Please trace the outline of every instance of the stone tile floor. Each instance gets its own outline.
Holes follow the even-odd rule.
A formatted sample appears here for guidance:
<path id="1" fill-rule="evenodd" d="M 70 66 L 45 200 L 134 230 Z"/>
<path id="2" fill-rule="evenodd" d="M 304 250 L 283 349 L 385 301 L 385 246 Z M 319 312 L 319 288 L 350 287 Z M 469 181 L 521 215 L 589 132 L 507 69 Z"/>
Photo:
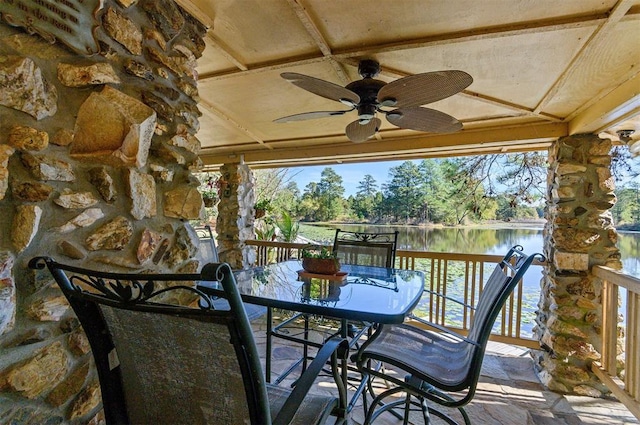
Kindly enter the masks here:
<path id="1" fill-rule="evenodd" d="M 532 358 L 526 349 L 498 343 L 490 343 L 485 358 L 476 395 L 466 409 L 474 425 L 568 425 L 591 424 L 623 425 L 640 423 L 622 404 L 613 399 L 597 399 L 581 396 L 564 396 L 545 389 L 534 372 Z M 275 337 L 273 355 L 273 376 L 290 365 L 292 360 L 298 358 L 301 352 L 300 347 Z M 266 339 L 264 321 L 256 320 L 254 326 L 256 340 L 263 354 Z M 325 392 L 336 392 L 331 377 L 319 379 L 314 391 Z M 361 398 L 351 414 L 351 424 L 357 425 L 362 423 L 364 418 Z M 375 421 L 376 425 L 398 425 L 402 422 L 386 412 Z M 423 424 L 420 413 L 411 413 L 411 424 Z M 434 417 L 432 423 L 437 424 L 446 423 Z M 289 385 L 293 380 L 288 378 L 280 385 Z"/>

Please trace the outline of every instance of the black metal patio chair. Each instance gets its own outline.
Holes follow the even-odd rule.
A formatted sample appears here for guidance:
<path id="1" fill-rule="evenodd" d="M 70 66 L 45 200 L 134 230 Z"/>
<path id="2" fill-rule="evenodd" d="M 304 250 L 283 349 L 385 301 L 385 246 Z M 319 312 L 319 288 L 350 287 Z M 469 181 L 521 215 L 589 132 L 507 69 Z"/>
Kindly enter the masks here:
<path id="1" fill-rule="evenodd" d="M 98 372 L 107 424 L 165 424 L 320 424 L 329 421 L 332 413 L 340 411 L 339 400 L 332 396 L 308 394 L 317 375 L 328 360 L 337 365 L 336 349 L 340 347 L 344 350 L 346 342 L 337 338 L 326 342 L 293 391 L 266 384 L 252 331 L 231 270 L 227 264 L 206 264 L 199 274 L 121 274 L 95 271 L 58 263 L 48 257 L 34 257 L 28 265 L 34 269 L 48 268 L 71 305 L 87 335 Z M 220 295 L 228 301 L 229 309 L 216 310 L 211 299 L 193 286 L 199 281 L 220 282 Z M 173 303 L 176 298 L 189 303 L 190 307 Z"/>
<path id="2" fill-rule="evenodd" d="M 398 235 L 398 231 L 392 232 L 371 233 L 363 232 L 348 232 L 337 229 L 335 235 L 333 246 L 333 251 L 342 264 L 383 267 L 390 268 L 395 264 L 395 257 Z M 311 321 L 316 320 L 323 323 L 325 339 L 331 338 L 344 333 L 342 328 L 337 328 L 333 326 L 327 326 L 328 321 L 321 317 L 311 317 L 307 314 L 296 313 L 272 328 L 268 338 L 277 337 L 302 344 L 302 354 L 296 361 L 292 362 L 291 366 L 280 374 L 274 382 L 280 383 L 300 365 L 304 372 L 309 361 L 313 359 L 309 349 L 312 347 L 319 348 L 323 343 L 310 340 L 311 330 Z M 357 346 L 357 341 L 370 330 L 371 323 L 348 323 L 347 330 L 351 346 Z M 361 282 L 351 282 L 356 284 Z"/>
<path id="3" fill-rule="evenodd" d="M 219 262 L 218 252 L 217 248 L 211 227 L 208 225 L 204 225 L 202 226 L 198 226 L 194 228 L 199 239 L 199 248 L 202 252 L 205 259 L 210 262 L 215 263 Z"/>
<path id="4" fill-rule="evenodd" d="M 199 239 L 199 247 L 205 260 L 210 263 L 218 263 L 219 259 L 218 252 L 213 233 L 211 227 L 208 225 L 194 227 L 194 229 Z M 253 321 L 264 316 L 267 312 L 267 308 L 263 306 L 247 303 L 245 303 L 245 311 L 250 321 Z M 214 304 L 216 309 L 224 309 L 228 309 L 228 303 L 224 298 L 214 299 Z"/>
<path id="5" fill-rule="evenodd" d="M 407 424 L 410 410 L 421 410 L 425 423 L 429 423 L 430 412 L 451 424 L 457 423 L 452 416 L 434 408 L 428 401 L 447 407 L 458 409 L 466 425 L 471 424 L 464 407 L 474 396 L 487 343 L 495 322 L 506 301 L 534 259 L 545 260 L 541 254 L 525 255 L 521 246 L 514 246 L 502 259 L 488 279 L 475 307 L 466 305 L 473 313 L 472 324 L 466 336 L 434 323 L 415 317 L 416 324 L 407 323 L 400 325 L 380 326 L 369 340 L 365 342 L 355 357 L 358 368 L 369 381 L 377 377 L 391 383 L 391 388 L 375 395 L 370 384 L 370 390 L 374 398 L 368 409 L 365 395 L 365 424 L 370 424 L 383 412 L 390 411 L 399 416 L 393 409 L 404 408 L 404 424 Z M 406 393 L 406 397 L 385 403 L 388 398 L 402 392 Z M 389 367 L 399 373 L 388 373 Z"/>
<path id="6" fill-rule="evenodd" d="M 334 238 L 333 251 L 342 264 L 373 266 L 391 268 L 395 267 L 395 260 L 397 245 L 398 231 L 392 232 L 352 232 L 336 229 L 336 233 Z"/>

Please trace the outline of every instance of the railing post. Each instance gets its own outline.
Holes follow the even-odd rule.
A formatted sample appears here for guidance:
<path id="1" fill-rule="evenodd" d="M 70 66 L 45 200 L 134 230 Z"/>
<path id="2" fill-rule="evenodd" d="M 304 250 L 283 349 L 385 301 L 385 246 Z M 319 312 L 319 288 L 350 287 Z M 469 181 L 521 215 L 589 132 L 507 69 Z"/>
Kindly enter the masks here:
<path id="1" fill-rule="evenodd" d="M 617 331 L 618 317 L 618 286 L 606 280 L 603 280 L 602 302 L 603 306 L 602 329 L 602 342 L 601 363 L 604 369 L 612 376 L 616 376 L 617 372 L 616 367 L 617 347 L 618 335 Z"/>

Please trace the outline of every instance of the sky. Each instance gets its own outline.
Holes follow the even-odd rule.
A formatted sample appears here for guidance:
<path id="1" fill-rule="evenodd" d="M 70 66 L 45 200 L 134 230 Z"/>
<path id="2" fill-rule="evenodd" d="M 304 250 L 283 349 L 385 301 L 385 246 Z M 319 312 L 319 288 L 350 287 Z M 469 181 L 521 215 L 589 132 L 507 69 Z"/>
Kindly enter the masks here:
<path id="1" fill-rule="evenodd" d="M 339 164 L 298 167 L 290 168 L 289 174 L 296 183 L 301 194 L 309 182 L 320 182 L 322 171 L 327 167 L 331 168 L 339 175 L 343 178 L 343 186 L 345 189 L 345 198 L 351 195 L 355 196 L 357 192 L 359 183 L 362 181 L 365 175 L 370 174 L 374 178 L 379 189 L 381 185 L 389 180 L 389 169 L 398 166 L 405 161 L 388 161 L 386 162 L 376 162 L 352 164 Z"/>
<path id="2" fill-rule="evenodd" d="M 344 197 L 355 196 L 358 190 L 358 186 L 366 174 L 373 175 L 379 190 L 382 184 L 389 181 L 389 170 L 400 165 L 406 161 L 388 161 L 384 162 L 377 162 L 350 164 L 338 164 L 300 167 L 294 167 L 289 169 L 289 175 L 292 181 L 296 182 L 301 195 L 309 182 L 320 182 L 322 172 L 325 168 L 330 167 L 339 175 L 343 178 L 343 186 L 345 189 Z M 627 184 L 632 181 L 640 181 L 640 177 L 633 177 L 625 176 L 622 181 L 616 183 L 616 187 L 620 187 Z M 636 171 L 640 171 L 640 156 L 631 161 L 631 165 Z"/>

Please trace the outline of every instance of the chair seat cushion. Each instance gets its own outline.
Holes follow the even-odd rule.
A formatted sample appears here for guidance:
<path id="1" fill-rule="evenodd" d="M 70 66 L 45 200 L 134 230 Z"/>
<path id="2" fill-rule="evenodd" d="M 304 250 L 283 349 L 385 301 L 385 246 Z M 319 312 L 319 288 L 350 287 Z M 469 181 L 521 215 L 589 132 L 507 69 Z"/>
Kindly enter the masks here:
<path id="1" fill-rule="evenodd" d="M 470 372 L 472 365 L 473 354 L 478 347 L 448 333 L 430 331 L 406 324 L 399 325 L 384 327 L 376 339 L 361 352 L 362 359 L 375 359 L 397 367 L 422 380 L 446 389 L 457 391 L 468 386 Z"/>
<path id="2" fill-rule="evenodd" d="M 332 396 L 313 394 L 309 393 L 301 404 L 299 409 L 290 423 L 292 425 L 310 425 L 321 424 L 325 422 L 332 411 L 338 404 L 337 398 Z M 267 384 L 267 391 L 270 405 L 272 421 L 275 418 L 282 408 L 285 401 L 292 391 L 275 385 Z"/>

